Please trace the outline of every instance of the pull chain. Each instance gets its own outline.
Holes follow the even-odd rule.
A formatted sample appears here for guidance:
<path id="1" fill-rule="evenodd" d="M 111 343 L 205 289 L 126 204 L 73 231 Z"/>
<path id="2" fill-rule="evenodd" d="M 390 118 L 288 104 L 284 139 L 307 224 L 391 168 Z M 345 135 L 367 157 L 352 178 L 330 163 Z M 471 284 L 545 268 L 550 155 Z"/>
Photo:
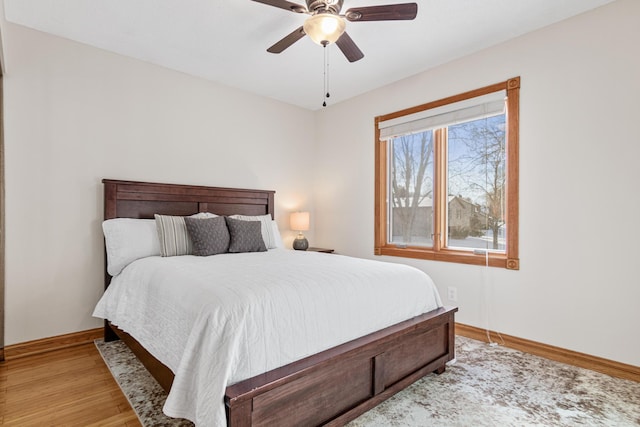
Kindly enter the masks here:
<path id="1" fill-rule="evenodd" d="M 329 65 L 327 48 L 328 42 L 324 41 L 322 44 L 324 53 L 324 64 L 323 77 L 324 83 L 323 98 L 330 98 L 329 87 Z M 323 102 L 322 106 L 325 107 L 327 106 L 326 99 Z"/>

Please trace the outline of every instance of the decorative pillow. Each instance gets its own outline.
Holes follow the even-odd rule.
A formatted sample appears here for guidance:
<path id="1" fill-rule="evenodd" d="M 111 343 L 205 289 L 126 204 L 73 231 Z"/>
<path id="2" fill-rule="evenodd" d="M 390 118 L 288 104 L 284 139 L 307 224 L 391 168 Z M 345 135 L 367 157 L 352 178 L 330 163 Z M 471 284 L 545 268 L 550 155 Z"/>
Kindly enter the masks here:
<path id="1" fill-rule="evenodd" d="M 132 262 L 138 259 L 147 257 L 160 255 L 160 246 L 155 221 L 150 219 L 115 218 L 107 220 L 102 223 L 102 227 L 105 238 L 105 244 L 107 255 L 107 272 L 112 276 L 116 276 L 128 265 Z"/>
<path id="2" fill-rule="evenodd" d="M 184 217 L 180 216 L 159 215 L 154 214 L 160 246 L 160 252 L 162 257 L 185 255 L 192 254 L 192 243 L 188 234 Z"/>
<path id="3" fill-rule="evenodd" d="M 227 252 L 230 241 L 230 237 L 226 222 L 224 217 L 217 216 L 206 218 L 196 218 L 190 217 L 184 218 L 188 233 L 193 245 L 193 255 L 200 256 L 205 256 L 214 255 Z"/>
<path id="4" fill-rule="evenodd" d="M 271 215 L 267 214 L 266 215 L 254 216 L 238 215 L 234 215 L 230 216 L 230 218 L 247 221 L 260 221 L 261 225 L 261 231 L 262 235 L 265 245 L 268 249 L 277 248 L 276 238 L 274 234 Z"/>
<path id="5" fill-rule="evenodd" d="M 260 252 L 267 251 L 261 230 L 261 221 L 253 221 L 241 220 L 228 217 L 227 216 L 226 221 L 230 236 L 230 243 L 228 252 L 232 253 L 249 252 Z"/>

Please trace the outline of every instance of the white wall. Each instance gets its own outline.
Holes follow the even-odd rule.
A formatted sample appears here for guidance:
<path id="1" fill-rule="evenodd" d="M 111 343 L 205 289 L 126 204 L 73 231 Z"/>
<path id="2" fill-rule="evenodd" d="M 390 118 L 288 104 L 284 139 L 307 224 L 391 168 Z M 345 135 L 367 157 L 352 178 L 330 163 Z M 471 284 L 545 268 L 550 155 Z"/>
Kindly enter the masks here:
<path id="1" fill-rule="evenodd" d="M 637 269 L 640 243 L 640 125 L 640 57 L 637 53 L 640 36 L 640 1 L 620 0 L 609 5 L 407 79 L 321 111 L 317 116 L 316 237 L 314 244 L 328 246 L 346 254 L 414 265 L 431 274 L 444 298 L 450 285 L 458 288 L 458 302 L 444 301 L 460 308 L 457 321 L 638 366 L 640 362 L 640 276 Z M 521 75 L 520 180 L 520 271 L 491 269 L 448 263 L 373 256 L 374 216 L 374 117 L 508 79 Z"/>
<path id="2" fill-rule="evenodd" d="M 640 168 L 636 167 L 640 153 L 637 119 L 640 115 L 640 57 L 636 54 L 640 31 L 640 1 L 619 0 L 607 6 L 353 99 L 313 113 L 7 23 L 3 27 L 5 61 L 6 253 L 6 345 L 100 326 L 89 314 L 102 291 L 102 178 L 275 189 L 280 228 L 286 230 L 287 213 L 300 207 L 311 210 L 316 233 L 307 232 L 311 245 L 331 247 L 344 254 L 412 264 L 430 273 L 444 297 L 448 286 L 458 287 L 458 321 L 639 366 L 640 282 L 635 266 L 640 238 L 638 224 Z M 507 79 L 521 75 L 520 272 L 452 264 L 373 256 L 374 143 L 373 117 Z"/>
<path id="3" fill-rule="evenodd" d="M 310 191 L 312 180 L 310 169 L 299 166 L 308 162 L 307 154 L 313 143 L 314 124 L 313 113 L 195 78 L 21 27 L 6 23 L 3 29 L 6 69 L 4 78 L 6 181 L 6 345 L 97 327 L 102 323 L 91 317 L 92 310 L 103 290 L 103 244 L 100 226 L 102 215 L 102 178 L 264 189 L 276 189 L 276 216 L 284 234 L 288 234 L 288 212 L 298 208 L 313 209 Z"/>

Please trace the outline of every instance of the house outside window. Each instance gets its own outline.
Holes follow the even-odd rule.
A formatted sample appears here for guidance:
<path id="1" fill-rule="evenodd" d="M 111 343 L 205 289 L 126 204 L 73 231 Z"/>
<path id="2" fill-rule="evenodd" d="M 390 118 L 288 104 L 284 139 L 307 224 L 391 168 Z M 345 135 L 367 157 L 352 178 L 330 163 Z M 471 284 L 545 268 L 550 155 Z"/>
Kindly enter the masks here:
<path id="1" fill-rule="evenodd" d="M 515 78 L 500 83 L 376 118 L 376 167 L 375 254 L 401 256 L 518 269 L 518 112 L 520 79 Z"/>

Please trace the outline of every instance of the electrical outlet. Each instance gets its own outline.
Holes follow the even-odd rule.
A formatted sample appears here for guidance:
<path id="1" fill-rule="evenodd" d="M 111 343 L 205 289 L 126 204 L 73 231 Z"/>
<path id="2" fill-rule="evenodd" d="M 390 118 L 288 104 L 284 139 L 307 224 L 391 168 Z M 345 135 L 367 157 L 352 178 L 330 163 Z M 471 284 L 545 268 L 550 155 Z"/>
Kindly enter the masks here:
<path id="1" fill-rule="evenodd" d="M 455 287 L 448 287 L 448 299 L 451 301 L 457 301 L 457 288 Z"/>

